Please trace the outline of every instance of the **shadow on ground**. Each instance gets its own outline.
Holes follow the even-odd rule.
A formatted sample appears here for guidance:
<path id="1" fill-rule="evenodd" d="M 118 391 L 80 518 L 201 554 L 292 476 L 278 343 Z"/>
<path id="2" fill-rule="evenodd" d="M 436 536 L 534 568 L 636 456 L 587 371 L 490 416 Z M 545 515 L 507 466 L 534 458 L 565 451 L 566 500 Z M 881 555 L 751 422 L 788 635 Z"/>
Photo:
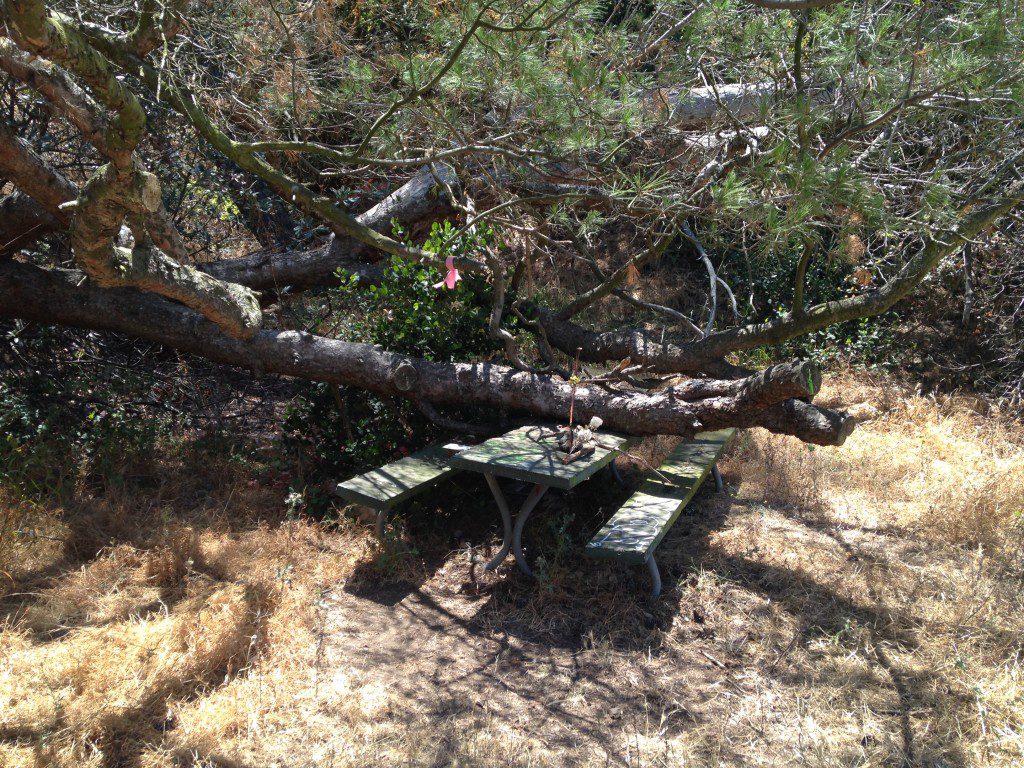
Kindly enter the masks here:
<path id="1" fill-rule="evenodd" d="M 534 513 L 524 544 L 539 578 L 526 579 L 509 558 L 493 575 L 482 572 L 497 546 L 497 514 L 484 484 L 472 478 L 439 489 L 399 514 L 389 542 L 358 562 L 345 582 L 325 593 L 316 690 L 318 717 L 348 728 L 353 712 L 340 710 L 347 699 L 381 701 L 362 714 L 371 735 L 358 760 L 387 764 L 389 744 L 401 741 L 409 765 L 492 765 L 503 750 L 530 748 L 521 755 L 507 755 L 509 765 L 755 765 L 761 752 L 788 756 L 785 764 L 967 767 L 971 761 L 956 734 L 931 729 L 941 710 L 968 710 L 975 704 L 966 692 L 945 688 L 936 666 L 914 659 L 921 625 L 912 601 L 900 602 L 887 589 L 918 544 L 891 531 L 840 526 L 830 520 L 740 494 L 740 478 L 727 472 L 725 494 L 706 485 L 659 548 L 665 594 L 652 600 L 646 571 L 586 561 L 579 553 L 583 544 L 630 492 L 602 475 L 569 494 L 550 493 Z M 150 544 L 144 537 L 96 520 L 71 528 L 62 561 L 23 578 L 39 589 L 0 600 L 0 620 L 18 621 L 46 602 L 45 584 L 68 576 L 103 548 L 125 542 L 142 551 Z M 169 748 L 162 765 L 239 767 L 263 763 L 212 750 Z M 136 619 L 173 610 L 189 594 L 171 578 L 166 586 L 140 596 L 133 609 Z M 282 766 L 341 765 L 326 729 L 307 754 L 294 753 Z M 55 643 L 74 627 L 102 627 L 101 621 L 84 614 L 38 638 L 39 643 Z M 105 766 L 135 765 L 140 758 L 128 749 L 109 749 Z M 213 565 L 190 561 L 191 577 L 214 582 L 222 576 Z M 136 718 L 153 720 L 161 702 L 142 703 Z M 199 681 L 176 694 L 199 700 L 207 691 Z M 149 735 L 158 740 L 176 724 L 158 720 Z M 508 484 L 514 508 L 528 489 Z M 9 743 L 27 743 L 23 735 L 8 733 Z M 97 547 L 96 527 L 105 530 Z"/>
<path id="2" fill-rule="evenodd" d="M 794 756 L 822 749 L 823 731 L 800 734 L 801 718 L 787 711 L 766 712 L 764 700 L 795 693 L 828 698 L 865 692 L 862 702 L 832 701 L 833 708 L 866 706 L 874 711 L 873 723 L 849 734 L 849 743 L 829 744 L 827 751 L 852 766 L 879 756 L 884 764 L 966 766 L 969 760 L 954 737 L 931 735 L 926 725 L 938 676 L 933 669 L 904 667 L 896 658 L 914 653 L 919 622 L 909 611 L 884 599 L 873 587 L 900 556 L 878 545 L 885 532 L 861 531 L 852 539 L 830 524 L 736 496 L 737 478 L 730 478 L 725 495 L 705 487 L 658 550 L 666 589 L 662 599 L 650 599 L 645 570 L 617 568 L 578 557 L 579 547 L 628 493 L 598 479 L 583 494 L 549 496 L 532 522 L 528 550 L 542 559 L 538 580 L 523 577 L 508 560 L 493 577 L 481 575 L 479 566 L 491 553 L 475 552 L 460 539 L 423 557 L 429 565 L 420 579 L 396 590 L 372 589 L 357 573 L 350 587 L 333 592 L 327 663 L 386 689 L 394 702 L 387 716 L 435 724 L 440 754 L 468 756 L 473 750 L 460 742 L 482 715 L 526 732 L 552 753 L 599 754 L 610 764 L 636 765 L 640 742 L 688 744 L 691 756 L 727 765 L 753 764 L 750 746 L 733 751 L 728 738 L 707 739 L 708 733 L 724 729 L 746 707 L 760 708 L 745 737 L 758 741 L 757 717 L 777 722 L 761 724 L 760 739 L 793 739 Z M 851 650 L 862 658 L 857 669 L 831 673 L 829 666 Z M 951 692 L 942 707 L 971 707 L 971 700 Z M 672 764 L 672 755 L 653 747 L 652 764 Z M 757 536 L 766 521 L 776 535 Z M 602 510 L 575 521 L 580 509 Z M 454 521 L 471 532 L 473 520 Z M 800 556 L 788 558 L 787 545 Z"/>

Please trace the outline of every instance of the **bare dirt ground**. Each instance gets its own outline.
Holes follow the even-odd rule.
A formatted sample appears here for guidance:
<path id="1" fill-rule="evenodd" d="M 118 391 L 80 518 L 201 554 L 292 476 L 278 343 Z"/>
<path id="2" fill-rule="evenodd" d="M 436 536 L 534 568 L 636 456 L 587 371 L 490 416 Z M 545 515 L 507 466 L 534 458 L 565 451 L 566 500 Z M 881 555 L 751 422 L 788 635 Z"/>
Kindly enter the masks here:
<path id="1" fill-rule="evenodd" d="M 690 766 L 1017 766 L 1024 763 L 1024 604 L 1020 517 L 1024 488 L 1024 457 L 1019 430 L 973 413 L 963 403 L 940 404 L 909 396 L 886 382 L 848 382 L 837 396 L 863 405 L 865 422 L 842 450 L 818 450 L 762 433 L 746 434 L 724 464 L 726 494 L 704 490 L 659 549 L 666 591 L 658 601 L 648 597 L 646 572 L 584 561 L 577 548 L 627 492 L 600 477 L 570 496 L 548 495 L 531 522 L 527 542 L 541 578 L 519 577 L 510 562 L 485 577 L 479 567 L 494 546 L 496 516 L 482 488 L 465 481 L 414 507 L 387 548 L 378 548 L 361 524 L 327 526 L 266 513 L 281 506 L 280 493 L 253 479 L 184 471 L 171 483 L 71 509 L 30 511 L 44 537 L 23 545 L 8 567 L 0 650 L 0 765 L 173 766 Z"/>

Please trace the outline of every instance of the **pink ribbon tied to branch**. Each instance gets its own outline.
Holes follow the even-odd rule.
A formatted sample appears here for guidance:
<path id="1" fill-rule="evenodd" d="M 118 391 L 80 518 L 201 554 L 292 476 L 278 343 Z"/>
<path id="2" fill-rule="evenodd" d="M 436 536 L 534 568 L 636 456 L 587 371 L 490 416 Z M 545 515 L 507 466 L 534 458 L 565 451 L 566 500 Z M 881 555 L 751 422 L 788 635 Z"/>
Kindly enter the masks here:
<path id="1" fill-rule="evenodd" d="M 440 288 L 443 286 L 450 290 L 454 289 L 457 282 L 462 279 L 458 271 L 454 265 L 454 256 L 450 255 L 446 258 L 445 264 L 447 271 L 445 278 L 441 281 L 433 285 L 434 288 Z"/>

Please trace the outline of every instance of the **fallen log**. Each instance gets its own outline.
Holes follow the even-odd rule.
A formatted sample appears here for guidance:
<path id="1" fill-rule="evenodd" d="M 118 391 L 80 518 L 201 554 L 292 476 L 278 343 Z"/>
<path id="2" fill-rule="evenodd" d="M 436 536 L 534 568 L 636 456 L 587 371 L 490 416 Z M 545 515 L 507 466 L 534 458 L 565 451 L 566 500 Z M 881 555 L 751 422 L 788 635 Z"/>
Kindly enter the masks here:
<path id="1" fill-rule="evenodd" d="M 301 251 L 261 251 L 248 256 L 201 265 L 205 272 L 226 282 L 242 284 L 255 290 L 272 291 L 284 289 L 298 290 L 338 285 L 336 271 L 340 268 L 369 279 L 379 277 L 379 267 L 373 266 L 387 257 L 385 253 L 352 237 L 332 235 L 326 243 L 313 249 Z M 422 168 L 409 181 L 368 211 L 356 217 L 360 223 L 382 234 L 389 234 L 395 220 L 406 229 L 424 229 L 434 222 L 456 214 L 449 191 L 458 188 L 458 180 L 449 166 L 436 165 Z"/>
<path id="2" fill-rule="evenodd" d="M 527 412 L 539 418 L 565 421 L 575 396 L 575 412 L 581 420 L 599 415 L 610 430 L 636 434 L 670 434 L 691 437 L 695 432 L 731 426 L 747 427 L 760 426 L 820 445 L 841 445 L 853 428 L 852 418 L 788 397 L 794 392 L 810 398 L 814 393 L 816 376 L 807 376 L 808 387 L 799 387 L 807 368 L 779 366 L 746 383 L 722 382 L 718 395 L 694 401 L 681 398 L 671 388 L 655 393 L 616 391 L 596 385 L 575 385 L 553 376 L 521 371 L 488 362 L 466 363 L 438 363 L 389 352 L 378 347 L 330 339 L 301 332 L 262 330 L 246 341 L 226 336 L 214 323 L 188 308 L 151 294 L 128 288 L 102 289 L 81 281 L 81 273 L 59 270 L 46 270 L 11 260 L 0 265 L 0 316 L 116 332 L 194 353 L 211 360 L 252 370 L 361 388 L 380 394 L 440 405 L 473 405 Z"/>

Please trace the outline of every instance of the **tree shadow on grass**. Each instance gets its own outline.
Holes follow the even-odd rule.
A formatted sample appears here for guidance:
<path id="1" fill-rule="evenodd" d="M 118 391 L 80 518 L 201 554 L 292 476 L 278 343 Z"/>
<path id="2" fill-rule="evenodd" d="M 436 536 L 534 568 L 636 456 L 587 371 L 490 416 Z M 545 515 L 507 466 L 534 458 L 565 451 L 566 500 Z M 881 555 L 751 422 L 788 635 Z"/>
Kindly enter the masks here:
<path id="1" fill-rule="evenodd" d="M 750 662 L 708 653 L 699 608 L 685 603 L 694 579 L 702 572 L 779 608 L 796 627 L 788 646 L 803 649 L 824 638 L 841 637 L 853 627 L 863 628 L 870 642 L 864 649 L 880 673 L 864 683 L 891 692 L 887 713 L 897 721 L 895 765 L 920 766 L 922 753 L 939 754 L 948 766 L 967 766 L 967 753 L 958 739 L 915 736 L 914 720 L 928 710 L 939 670 L 905 669 L 888 649 L 909 653 L 919 646 L 918 623 L 908 606 L 887 604 L 873 595 L 861 600 L 811 568 L 782 564 L 723 548 L 715 539 L 749 503 L 728 495 L 716 496 L 704 489 L 660 547 L 665 598 L 652 601 L 644 569 L 617 568 L 570 555 L 532 581 L 503 565 L 494 583 L 471 600 L 457 586 L 470 581 L 468 564 L 439 556 L 436 568 L 403 598 L 381 610 L 368 609 L 359 592 L 338 598 L 352 605 L 341 607 L 334 661 L 369 673 L 382 669 L 396 694 L 440 721 L 457 720 L 478 708 L 509 722 L 528 722 L 549 746 L 568 749 L 583 742 L 610 747 L 611 734 L 657 711 L 663 738 L 728 719 L 728 708 L 710 693 Z M 780 685 L 807 690 L 819 685 L 816 670 L 785 662 L 785 648 L 773 662 L 758 662 L 762 673 Z M 530 525 L 541 527 L 569 511 L 577 515 L 595 500 L 584 495 L 550 499 Z M 790 523 L 810 535 L 824 535 L 854 563 L 880 557 L 823 530 L 812 521 L 789 517 Z M 663 681 L 664 668 L 633 665 L 639 654 L 662 659 L 672 667 L 671 681 Z M 602 521 L 588 518 L 569 533 L 577 545 L 593 532 Z M 547 558 L 554 543 L 542 531 L 532 541 L 535 557 Z M 723 764 L 745 764 L 750 756 L 717 745 Z M 606 506 L 618 502 L 619 493 L 600 486 L 594 491 Z M 689 628 L 684 642 L 665 642 L 680 624 Z M 949 704 L 970 708 L 968 699 L 950 691 Z"/>
<path id="2" fill-rule="evenodd" d="M 704 489 L 659 548 L 665 597 L 650 599 L 646 570 L 595 563 L 578 555 L 582 545 L 629 493 L 598 477 L 572 494 L 549 494 L 531 520 L 525 545 L 540 579 L 526 579 L 509 560 L 494 575 L 482 576 L 479 571 L 498 545 L 498 516 L 485 485 L 471 478 L 437 490 L 399 517 L 401 550 L 391 565 L 372 558 L 359 563 L 344 589 L 337 590 L 329 602 L 325 669 L 348 669 L 361 679 L 385 686 L 394 701 L 384 716 L 387 726 L 423 734 L 424 764 L 448 764 L 460 754 L 466 765 L 475 765 L 473 735 L 494 721 L 519 730 L 555 753 L 573 754 L 583 746 L 603 753 L 609 764 L 628 764 L 620 747 L 626 733 L 654 732 L 662 740 L 717 727 L 731 716 L 729 702 L 715 692 L 745 670 L 749 660 L 725 654 L 710 642 L 717 627 L 693 601 L 693 582 L 701 572 L 780 608 L 797 626 L 790 646 L 800 648 L 855 625 L 869 631 L 876 664 L 892 693 L 891 715 L 898 721 L 899 765 L 920 765 L 922 753 L 940 749 L 915 741 L 914 716 L 928 706 L 925 692 L 936 680 L 935 670 L 904 671 L 886 648 L 915 649 L 915 619 L 904 608 L 852 597 L 806 568 L 790 566 L 722 546 L 718 538 L 736 516 L 751 512 L 748 502 Z M 785 649 L 773 662 L 761 662 L 762 672 L 777 684 L 807 690 L 818 684 L 815 670 L 787 662 Z M 878 558 L 834 535 L 822 523 L 789 515 L 793 529 L 828 537 L 852 558 Z M 243 766 L 223 755 L 175 754 L 175 765 Z M 721 764 L 745 765 L 751 758 L 742 748 L 720 741 L 714 748 Z M 948 741 L 940 746 L 944 761 L 952 767 L 968 764 L 962 744 Z M 884 679 L 873 675 L 864 685 L 887 685 Z M 61 575 L 59 571 L 38 574 L 42 580 Z M 76 567 L 68 558 L 64 573 Z"/>

